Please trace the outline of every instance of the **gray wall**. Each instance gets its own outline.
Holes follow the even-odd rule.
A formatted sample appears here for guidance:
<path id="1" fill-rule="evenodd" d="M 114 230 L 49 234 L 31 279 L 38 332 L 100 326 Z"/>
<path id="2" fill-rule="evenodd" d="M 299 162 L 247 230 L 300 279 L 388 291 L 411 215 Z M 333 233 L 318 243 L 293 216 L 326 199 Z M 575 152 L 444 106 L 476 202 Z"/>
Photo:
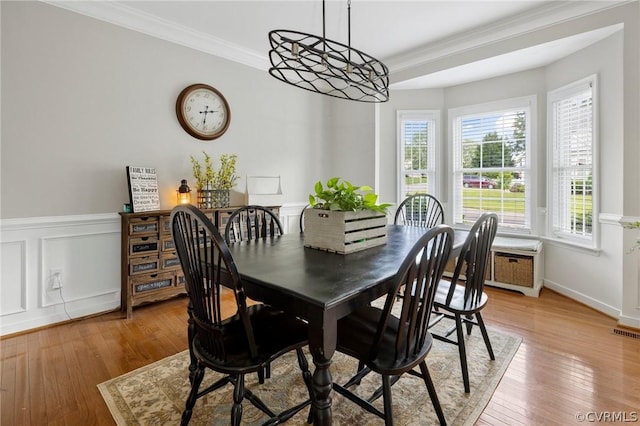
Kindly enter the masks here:
<path id="1" fill-rule="evenodd" d="M 183 177 L 193 183 L 189 155 L 200 156 L 203 149 L 216 158 L 223 153 L 236 153 L 238 157 L 238 174 L 243 177 L 234 189 L 244 193 L 244 175 L 281 175 L 285 202 L 305 200 L 313 184 L 329 165 L 327 131 L 327 99 L 323 96 L 303 91 L 277 81 L 264 72 L 39 2 L 2 2 L 2 75 L 1 218 L 14 218 L 118 212 L 128 199 L 125 165 L 157 167 L 162 208 L 169 209 L 175 205 L 175 190 Z M 192 83 L 206 83 L 219 89 L 228 100 L 231 110 L 231 126 L 219 140 L 204 142 L 193 138 L 182 130 L 175 116 L 175 100 L 183 88 Z M 241 193 L 236 193 L 233 201 L 242 203 Z"/>

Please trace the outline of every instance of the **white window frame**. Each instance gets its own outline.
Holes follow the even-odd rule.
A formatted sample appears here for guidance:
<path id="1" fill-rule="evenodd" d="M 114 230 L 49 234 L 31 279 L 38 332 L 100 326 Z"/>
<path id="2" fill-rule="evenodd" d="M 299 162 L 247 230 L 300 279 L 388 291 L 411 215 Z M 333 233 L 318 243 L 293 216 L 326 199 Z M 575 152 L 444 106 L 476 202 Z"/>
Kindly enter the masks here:
<path id="1" fill-rule="evenodd" d="M 477 115 L 489 115 L 503 111 L 512 111 L 518 109 L 526 110 L 525 139 L 526 165 L 519 168 L 526 175 L 524 184 L 527 189 L 525 200 L 525 224 L 524 228 L 504 227 L 499 225 L 500 232 L 504 234 L 536 234 L 536 206 L 537 188 L 536 190 L 537 175 L 535 166 L 536 162 L 537 118 L 537 95 L 521 97 L 449 109 L 448 114 L 449 142 L 449 155 L 451 167 L 449 191 L 452 207 L 452 215 L 451 222 L 458 227 L 467 227 L 471 226 L 458 220 L 463 216 L 462 196 L 463 170 L 462 166 L 461 149 L 456 148 L 461 136 L 459 130 L 461 121 L 467 117 Z M 493 172 L 500 171 L 497 169 L 488 169 Z"/>
<path id="2" fill-rule="evenodd" d="M 598 93 L 598 78 L 595 74 L 548 92 L 547 97 L 547 152 L 548 156 L 547 163 L 547 206 L 548 210 L 547 229 L 547 234 L 549 238 L 560 240 L 569 244 L 598 250 L 600 244 L 599 209 L 599 164 L 598 107 L 599 102 Z M 591 168 L 592 184 L 592 224 L 591 235 L 583 235 L 565 230 L 556 223 L 556 213 L 559 207 L 554 192 L 556 188 L 555 159 L 556 155 L 555 150 L 554 103 L 563 100 L 570 98 L 586 90 L 589 86 L 591 87 L 592 105 L 592 127 L 591 131 L 592 144 L 591 148 L 592 162 Z"/>
<path id="3" fill-rule="evenodd" d="M 436 170 L 436 165 L 439 164 L 438 157 L 438 147 L 440 143 L 440 128 L 441 114 L 439 110 L 398 110 L 396 122 L 397 124 L 397 185 L 396 200 L 398 204 L 404 199 L 405 177 L 407 170 L 404 166 L 405 146 L 404 122 L 409 121 L 423 121 L 427 122 L 427 141 L 432 143 L 427 143 L 427 168 L 422 170 L 427 176 L 427 193 L 439 198 L 438 184 L 439 180 Z"/>

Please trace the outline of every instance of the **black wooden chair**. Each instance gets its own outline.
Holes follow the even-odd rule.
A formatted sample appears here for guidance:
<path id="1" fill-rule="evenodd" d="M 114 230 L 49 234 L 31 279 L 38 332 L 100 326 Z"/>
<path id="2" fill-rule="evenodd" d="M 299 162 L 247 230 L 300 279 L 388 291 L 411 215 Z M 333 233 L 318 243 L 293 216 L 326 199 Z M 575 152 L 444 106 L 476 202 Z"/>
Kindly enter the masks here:
<path id="1" fill-rule="evenodd" d="M 283 228 L 279 219 L 272 211 L 265 207 L 257 205 L 251 205 L 240 207 L 231 214 L 225 227 L 225 239 L 228 244 L 240 241 L 257 240 L 261 238 L 280 236 L 283 234 Z"/>
<path id="2" fill-rule="evenodd" d="M 407 197 L 401 203 L 396 211 L 394 219 L 394 224 L 399 225 L 416 226 L 430 228 L 444 223 L 444 211 L 440 202 L 434 196 L 424 193 L 418 193 Z"/>
<path id="3" fill-rule="evenodd" d="M 261 238 L 272 237 L 277 237 L 283 235 L 283 227 L 278 217 L 269 209 L 263 206 L 257 205 L 242 206 L 236 210 L 230 215 L 225 227 L 225 241 L 229 244 L 245 241 L 257 240 Z M 265 374 L 268 379 L 271 376 L 270 363 L 265 366 L 265 369 L 258 372 L 260 383 L 264 383 Z"/>
<path id="4" fill-rule="evenodd" d="M 457 345 L 459 350 L 464 387 L 467 394 L 470 390 L 463 326 L 465 323 L 467 334 L 471 334 L 472 326 L 479 326 L 491 360 L 495 358 L 483 319 L 480 312 L 486 305 L 488 298 L 483 289 L 485 281 L 486 269 L 490 261 L 491 247 L 496 234 L 499 219 L 495 213 L 484 213 L 472 226 L 459 255 L 451 281 L 441 280 L 435 297 L 434 308 L 434 316 L 430 328 L 444 318 L 454 319 L 455 324 L 443 334 L 432 334 L 435 339 Z M 457 339 L 448 338 L 455 330 Z"/>
<path id="5" fill-rule="evenodd" d="M 409 196 L 403 200 L 396 211 L 394 219 L 394 224 L 401 224 L 413 226 L 427 227 L 429 228 L 444 223 L 444 211 L 441 203 L 433 195 L 421 193 Z"/>
<path id="6" fill-rule="evenodd" d="M 307 208 L 308 209 L 312 207 L 308 204 L 301 210 L 300 214 L 299 223 L 299 229 L 301 234 L 304 233 L 304 216 L 306 212 Z"/>
<path id="7" fill-rule="evenodd" d="M 189 205 L 181 205 L 173 209 L 171 216 L 172 234 L 185 277 L 185 284 L 189 298 L 189 334 L 191 352 L 196 361 L 196 367 L 191 379 L 192 385 L 182 417 L 182 425 L 188 424 L 197 399 L 229 383 L 234 386 L 230 425 L 240 425 L 243 399 L 247 399 L 259 409 L 268 415 L 272 424 L 285 421 L 310 403 L 309 399 L 276 415 L 254 394 L 245 388 L 245 374 L 264 371 L 265 366 L 283 354 L 295 350 L 307 391 L 311 394 L 311 375 L 302 349 L 307 343 L 307 324 L 297 318 L 263 304 L 248 306 L 243 285 L 227 245 L 211 221 L 196 207 Z M 221 279 L 234 291 L 238 311 L 231 317 L 222 318 L 221 307 Z M 206 368 L 225 375 L 206 389 L 199 390 Z"/>
<path id="8" fill-rule="evenodd" d="M 428 326 L 436 287 L 441 277 L 453 243 L 453 230 L 445 224 L 429 229 L 419 240 L 405 258 L 387 295 L 383 310 L 373 306 L 365 306 L 338 321 L 337 350 L 357 359 L 361 363 L 358 373 L 344 385 L 334 384 L 333 388 L 339 393 L 366 410 L 384 419 L 387 426 L 393 424 L 391 386 L 405 373 L 421 377 L 424 381 L 440 423 L 444 425 L 446 421 L 425 361 L 433 342 Z M 347 389 L 360 382 L 363 377 L 373 371 L 382 376 L 382 387 L 366 399 Z M 384 413 L 371 403 L 383 395 L 384 405 Z M 400 300 L 396 299 L 400 289 L 406 285 L 412 287 L 413 292 L 405 291 Z M 395 303 L 401 304 L 397 316 L 391 312 Z M 420 372 L 413 370 L 416 365 L 420 367 Z"/>

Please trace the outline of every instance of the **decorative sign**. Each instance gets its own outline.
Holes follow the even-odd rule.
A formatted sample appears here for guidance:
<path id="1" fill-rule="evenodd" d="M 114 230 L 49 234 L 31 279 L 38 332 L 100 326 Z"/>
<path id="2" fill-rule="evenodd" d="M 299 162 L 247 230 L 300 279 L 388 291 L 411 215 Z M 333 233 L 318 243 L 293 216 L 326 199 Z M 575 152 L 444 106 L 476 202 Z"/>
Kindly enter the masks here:
<path id="1" fill-rule="evenodd" d="M 129 191 L 133 212 L 140 212 L 151 211 L 160 209 L 160 204 L 156 168 L 126 166 Z"/>

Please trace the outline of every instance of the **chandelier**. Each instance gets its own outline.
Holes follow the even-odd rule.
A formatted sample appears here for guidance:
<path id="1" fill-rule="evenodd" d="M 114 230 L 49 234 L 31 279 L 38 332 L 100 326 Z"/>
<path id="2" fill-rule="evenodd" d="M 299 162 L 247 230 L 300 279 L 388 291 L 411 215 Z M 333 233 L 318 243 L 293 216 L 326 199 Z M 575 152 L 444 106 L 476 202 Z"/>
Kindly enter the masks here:
<path id="1" fill-rule="evenodd" d="M 350 18 L 351 0 L 348 0 L 348 45 L 325 38 L 325 1 L 323 0 L 323 36 L 321 37 L 306 33 L 288 30 L 274 30 L 269 32 L 269 39 L 271 47 L 269 54 L 271 65 L 269 72 L 272 76 L 286 83 L 311 91 L 339 98 L 363 102 L 386 102 L 389 98 L 389 72 L 385 64 L 361 51 L 351 47 L 350 26 Z"/>

